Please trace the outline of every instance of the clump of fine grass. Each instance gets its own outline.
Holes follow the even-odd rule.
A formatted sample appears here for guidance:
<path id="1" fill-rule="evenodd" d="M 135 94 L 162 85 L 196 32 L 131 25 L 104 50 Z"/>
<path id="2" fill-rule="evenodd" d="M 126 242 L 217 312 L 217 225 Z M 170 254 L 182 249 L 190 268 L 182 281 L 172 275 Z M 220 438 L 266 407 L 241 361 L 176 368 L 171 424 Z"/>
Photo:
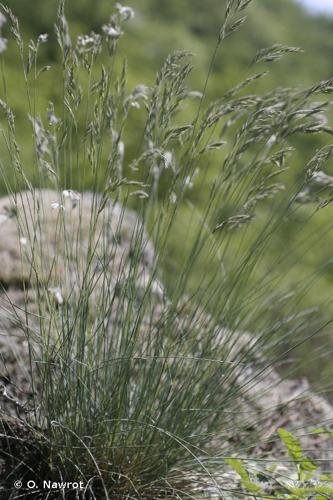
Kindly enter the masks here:
<path id="1" fill-rule="evenodd" d="M 244 395 L 284 352 L 304 342 L 324 326 L 316 308 L 304 311 L 301 304 L 304 282 L 294 292 L 295 300 L 287 300 L 282 316 L 272 321 L 271 304 L 285 303 L 287 295 L 274 272 L 252 280 L 276 229 L 295 209 L 310 179 L 319 178 L 322 165 L 332 154 L 332 147 L 317 153 L 305 170 L 304 187 L 285 186 L 283 176 L 291 151 L 288 141 L 295 133 L 307 134 L 331 131 L 317 116 L 325 111 L 327 103 L 317 101 L 320 95 L 333 93 L 332 79 L 306 89 L 276 89 L 263 95 L 245 94 L 245 88 L 263 74 L 254 74 L 213 103 L 205 103 L 209 74 L 202 95 L 187 88 L 187 81 L 192 69 L 192 55 L 180 51 L 168 57 L 151 87 L 140 84 L 128 91 L 126 79 L 127 65 L 118 62 L 118 46 L 134 10 L 118 4 L 108 23 L 98 32 L 72 39 L 62 0 L 59 5 L 56 32 L 62 60 L 62 73 L 58 81 L 63 90 L 61 103 L 50 103 L 48 109 L 37 113 L 39 77 L 46 68 L 38 68 L 38 55 L 46 34 L 25 46 L 16 18 L 7 7 L 3 7 L 22 62 L 27 94 L 27 125 L 31 125 L 34 153 L 34 173 L 31 177 L 22 163 L 13 113 L 5 95 L 0 104 L 7 126 L 3 136 L 9 164 L 1 164 L 21 242 L 24 306 L 22 316 L 8 293 L 9 311 L 18 321 L 29 342 L 29 359 L 33 396 L 24 418 L 32 429 L 40 429 L 43 469 L 37 469 L 40 480 L 47 470 L 48 477 L 83 481 L 87 489 L 78 493 L 87 498 L 182 498 L 191 493 L 199 473 L 206 477 L 203 489 L 223 492 L 223 486 L 214 479 L 215 470 L 225 467 L 225 457 L 251 448 L 257 438 L 254 412 L 244 413 Z M 219 175 L 209 182 L 207 206 L 192 222 L 191 233 L 184 230 L 184 255 L 167 288 L 161 282 L 164 269 L 168 269 L 168 246 L 175 228 L 182 224 L 183 206 L 190 206 L 196 215 L 195 201 L 190 200 L 191 185 L 204 180 L 211 153 L 220 164 Z M 225 39 L 240 27 L 249 0 L 228 1 L 214 57 Z M 132 113 L 140 113 L 143 122 L 137 156 L 126 162 L 126 129 Z M 253 62 L 270 61 L 297 49 L 275 46 L 257 54 Z M 91 177 L 91 193 L 80 193 L 80 178 L 74 178 L 77 172 Z M 181 111 L 184 104 L 195 96 L 200 99 L 188 116 Z M 127 208 L 135 200 L 138 216 L 128 216 Z M 201 286 L 194 290 L 190 286 L 194 271 Z M 28 477 L 21 465 L 16 470 L 16 477 Z M 218 264 L 209 272 L 210 259 Z M 259 370 L 247 370 L 255 362 Z M 244 334 L 250 327 L 256 334 Z"/>

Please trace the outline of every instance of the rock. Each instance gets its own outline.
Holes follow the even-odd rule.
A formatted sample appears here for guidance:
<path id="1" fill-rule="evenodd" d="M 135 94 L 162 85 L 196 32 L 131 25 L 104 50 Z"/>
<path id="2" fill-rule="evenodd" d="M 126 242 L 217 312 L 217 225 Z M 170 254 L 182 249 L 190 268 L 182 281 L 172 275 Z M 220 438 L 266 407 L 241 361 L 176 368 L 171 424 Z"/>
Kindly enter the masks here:
<path id="1" fill-rule="evenodd" d="M 116 294 L 116 287 L 125 286 L 129 278 L 131 258 L 136 261 L 135 290 L 139 304 L 149 280 L 154 295 L 161 301 L 164 294 L 163 285 L 151 277 L 154 259 L 154 249 L 141 222 L 134 212 L 123 208 L 117 203 L 108 203 L 94 226 L 92 214 L 93 207 L 97 208 L 100 199 L 89 192 L 70 195 L 49 190 L 41 190 L 33 194 L 28 191 L 0 199 L 0 352 L 0 382 L 2 386 L 2 404 L 13 414 L 32 397 L 32 392 L 38 390 L 39 382 L 34 363 L 30 364 L 31 355 L 27 337 L 37 359 L 40 354 L 38 307 L 40 301 L 52 300 L 58 306 L 69 300 L 78 300 L 83 287 L 88 290 L 90 307 L 97 308 L 104 287 L 103 278 L 108 275 L 108 288 Z M 116 316 L 118 304 L 116 297 L 110 315 Z M 133 256 L 134 239 L 137 255 Z M 36 381 L 33 388 L 30 382 L 31 378 Z M 36 280 L 40 292 L 36 295 Z"/>
<path id="2" fill-rule="evenodd" d="M 23 331 L 19 321 L 22 321 L 25 325 L 24 311 L 29 301 L 29 295 L 21 290 L 10 289 L 0 294 L 0 409 L 13 415 L 24 413 L 23 407 L 32 398 L 33 392 L 33 388 L 31 383 L 32 374 L 38 385 L 38 379 L 35 367 L 33 367 L 34 373 L 31 372 L 32 367 L 30 363 L 28 336 L 30 333 L 30 338 L 34 338 L 33 322 L 37 328 L 36 322 L 30 321 L 29 326 L 29 330 Z M 37 349 L 38 344 L 35 342 L 30 342 Z"/>
<path id="3" fill-rule="evenodd" d="M 141 223 L 133 211 L 123 209 L 118 203 L 108 203 L 94 228 L 91 208 L 97 209 L 99 198 L 87 192 L 73 201 L 69 196 L 49 190 L 41 190 L 32 194 L 27 191 L 18 194 L 14 197 L 5 197 L 0 200 L 0 229 L 3 236 L 0 240 L 0 282 L 5 286 L 22 286 L 22 282 L 30 284 L 35 279 L 34 266 L 38 271 L 40 279 L 44 279 L 48 286 L 64 282 L 68 267 L 78 272 L 77 257 L 80 264 L 87 262 L 89 255 L 93 255 L 92 268 L 98 270 L 102 265 L 112 266 L 114 275 L 121 262 L 131 258 L 133 235 L 141 240 L 141 266 L 150 269 L 154 259 L 154 250 Z M 113 252 L 108 263 L 102 262 L 105 245 Z"/>

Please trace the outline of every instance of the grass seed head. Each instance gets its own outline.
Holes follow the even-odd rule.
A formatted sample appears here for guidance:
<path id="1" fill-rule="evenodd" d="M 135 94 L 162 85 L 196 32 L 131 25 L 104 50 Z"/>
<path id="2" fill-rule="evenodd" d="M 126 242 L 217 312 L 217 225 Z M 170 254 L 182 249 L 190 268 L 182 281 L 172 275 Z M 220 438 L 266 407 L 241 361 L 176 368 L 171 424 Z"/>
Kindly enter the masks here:
<path id="1" fill-rule="evenodd" d="M 107 25 L 103 25 L 102 29 L 108 39 L 112 40 L 116 40 L 120 38 L 123 34 L 123 33 L 119 27 L 111 25 L 112 24 L 105 24 Z"/>
<path id="2" fill-rule="evenodd" d="M 121 5 L 120 3 L 116 3 L 115 7 L 118 11 L 122 19 L 126 21 L 134 18 L 135 17 L 135 13 L 133 9 L 133 8 L 126 6 Z"/>
<path id="3" fill-rule="evenodd" d="M 46 33 L 42 34 L 40 34 L 37 39 L 38 43 L 46 43 L 48 40 L 48 34 Z"/>
<path id="4" fill-rule="evenodd" d="M 7 48 L 7 46 L 8 42 L 6 38 L 0 37 L 0 54 L 4 52 Z"/>

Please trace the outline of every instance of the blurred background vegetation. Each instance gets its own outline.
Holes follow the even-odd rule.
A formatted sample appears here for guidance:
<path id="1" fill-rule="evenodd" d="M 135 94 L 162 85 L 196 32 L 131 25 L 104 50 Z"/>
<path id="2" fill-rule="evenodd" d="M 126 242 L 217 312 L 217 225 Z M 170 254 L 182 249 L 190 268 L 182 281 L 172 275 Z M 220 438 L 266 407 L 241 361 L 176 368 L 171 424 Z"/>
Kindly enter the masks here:
<path id="1" fill-rule="evenodd" d="M 224 92 L 255 72 L 269 70 L 268 76 L 254 82 L 247 92 L 260 93 L 281 86 L 305 87 L 333 75 L 333 19 L 309 16 L 299 5 L 291 0 L 255 0 L 248 10 L 248 19 L 242 29 L 223 44 L 214 61 L 207 91 L 207 102 L 221 97 Z M 188 82 L 192 89 L 202 92 L 223 17 L 225 2 L 219 0 L 137 0 L 128 4 L 135 9 L 136 16 L 127 26 L 128 31 L 120 42 L 118 71 L 125 56 L 128 62 L 128 85 L 129 91 L 139 84 L 153 85 L 156 74 L 168 54 L 175 50 L 187 50 L 194 54 L 194 69 Z M 276 231 L 261 267 L 254 273 L 256 282 L 267 275 L 283 275 L 285 284 L 292 293 L 303 280 L 302 300 L 305 308 L 321 303 L 320 313 L 324 320 L 329 320 L 333 311 L 330 298 L 333 281 L 333 262 L 332 258 L 333 238 L 331 205 L 319 211 L 312 204 L 299 207 Z M 41 47 L 39 63 L 52 66 L 39 77 L 35 112 L 46 119 L 49 102 L 53 102 L 56 110 L 61 100 L 61 90 L 57 78 L 61 70 L 54 29 L 58 0 L 35 0 L 29 6 L 26 0 L 8 0 L 7 4 L 19 18 L 25 38 L 36 40 L 41 33 L 49 33 L 49 41 Z M 6 86 L 6 98 L 15 114 L 23 160 L 27 170 L 32 163 L 32 131 L 28 116 L 27 97 L 17 49 L 5 27 L 3 35 L 10 39 L 3 63 L 7 81 L 0 86 L 1 94 Z M 183 257 L 184 236 L 190 237 L 193 215 L 192 203 L 196 206 L 197 221 L 200 221 L 200 210 L 207 201 L 209 180 L 216 176 L 221 164 L 218 154 L 212 156 L 207 165 L 203 162 L 202 169 L 183 209 L 182 224 L 175 232 L 169 250 L 168 264 L 163 277 L 170 286 Z M 108 0 L 67 0 L 66 11 L 73 37 L 90 31 L 101 32 L 101 27 L 109 18 L 113 4 Z M 285 183 L 295 189 L 303 183 L 306 164 L 319 148 L 331 142 L 330 135 L 312 135 L 292 138 L 289 144 L 297 150 L 286 164 Z M 307 375 L 313 380 L 329 380 L 333 370 L 328 343 L 333 344 L 330 326 L 321 332 L 312 342 L 313 351 L 302 353 Z M 256 52 L 275 43 L 301 47 L 305 52 L 291 55 L 274 64 L 253 69 L 250 64 Z M 127 164 L 138 154 L 138 146 L 141 138 L 144 115 L 139 111 L 133 114 L 126 134 L 126 149 L 125 160 Z M 69 178 L 63 178 L 64 186 L 82 190 L 91 188 L 91 179 L 85 165 L 80 165 Z M 194 98 L 188 109 L 184 109 L 184 123 L 199 104 Z M 272 306 L 272 318 L 277 319 L 284 314 L 283 305 Z M 261 211 L 279 210 L 279 204 L 262 203 Z M 11 166 L 3 148 L 0 153 L 8 176 Z M 201 286 L 194 269 L 190 290 Z M 209 267 L 212 274 L 217 264 L 210 256 Z M 6 193 L 5 182 L 0 178 L 0 193 Z M 250 231 L 255 231 L 260 225 L 260 216 Z M 289 254 L 280 263 L 279 259 L 287 248 Z M 333 174 L 332 165 L 326 165 L 326 173 Z M 279 197 L 290 196 L 291 191 L 287 189 Z M 201 264 L 207 266 L 203 256 Z"/>

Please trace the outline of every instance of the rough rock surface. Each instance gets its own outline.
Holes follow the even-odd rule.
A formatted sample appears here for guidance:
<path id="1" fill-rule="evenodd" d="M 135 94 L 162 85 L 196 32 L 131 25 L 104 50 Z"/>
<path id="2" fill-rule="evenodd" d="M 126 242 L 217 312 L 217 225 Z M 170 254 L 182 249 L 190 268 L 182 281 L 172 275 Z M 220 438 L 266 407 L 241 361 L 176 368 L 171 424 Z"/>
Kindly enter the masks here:
<path id="1" fill-rule="evenodd" d="M 54 290 L 55 300 L 66 300 L 67 295 L 74 292 L 79 294 L 82 278 L 76 265 L 77 259 L 87 262 L 91 256 L 91 275 L 107 271 L 110 276 L 110 287 L 114 277 L 119 284 L 119 272 L 126 281 L 127 263 L 131 258 L 133 237 L 140 238 L 140 249 L 137 294 L 151 276 L 154 259 L 154 248 L 135 213 L 114 204 L 107 205 L 102 217 L 92 232 L 91 213 L 92 205 L 96 200 L 91 193 L 84 193 L 79 199 L 76 194 L 63 196 L 55 191 L 35 192 L 35 202 L 29 192 L 18 194 L 15 201 L 7 197 L 0 200 L 0 413 L 14 415 L 22 411 L 21 405 L 26 404 L 32 392 L 28 336 L 33 340 L 38 334 L 38 305 L 34 289 L 37 268 L 46 290 Z M 286 457 L 286 452 L 276 438 L 277 428 L 283 427 L 300 436 L 303 446 L 311 457 L 333 463 L 332 440 L 324 435 L 310 433 L 313 428 L 323 424 L 329 427 L 333 424 L 333 408 L 324 398 L 311 391 L 306 380 L 284 380 L 273 368 L 262 372 L 254 361 L 242 371 L 239 382 L 255 377 L 255 384 L 246 384 L 242 396 L 242 409 L 249 414 L 248 432 L 256 432 L 259 437 L 257 445 L 247 452 L 248 456 L 277 459 Z M 156 293 L 155 316 L 161 313 L 165 293 L 162 285 L 154 278 L 154 289 Z M 235 485 L 236 477 L 222 474 L 220 480 L 224 485 Z M 110 259 L 106 262 L 103 257 L 106 243 L 110 249 Z M 243 439 L 230 429 L 230 440 Z M 26 332 L 19 325 L 28 316 Z M 221 442 L 211 443 L 222 452 Z M 64 259 L 74 265 L 64 266 Z M 244 335 L 243 344 L 250 340 Z M 57 230 L 62 223 L 64 231 Z M 61 234 L 67 234 L 66 238 L 67 244 Z M 225 333 L 221 327 L 221 336 Z"/>
<path id="2" fill-rule="evenodd" d="M 81 269 L 86 269 L 89 261 L 89 278 L 93 281 L 91 297 L 98 303 L 102 277 L 107 274 L 110 287 L 119 285 L 127 280 L 132 254 L 133 240 L 139 241 L 140 252 L 136 277 L 136 292 L 139 297 L 150 275 L 154 258 L 154 250 L 141 223 L 133 211 L 125 210 L 117 203 L 107 203 L 96 225 L 93 225 L 92 208 L 98 209 L 99 199 L 88 192 L 81 194 L 70 192 L 67 196 L 52 190 L 35 191 L 34 196 L 29 192 L 19 193 L 16 198 L 8 197 L 0 199 L 0 382 L 2 386 L 2 404 L 13 413 L 29 400 L 33 389 L 29 383 L 32 368 L 29 363 L 29 350 L 28 335 L 34 349 L 38 350 L 38 306 L 38 302 L 44 298 L 36 295 L 34 286 L 38 275 L 39 289 L 44 290 L 53 300 L 63 302 L 69 296 L 78 298 L 85 279 Z M 154 279 L 155 293 L 161 298 L 163 292 L 162 285 Z M 117 310 L 117 303 L 115 299 L 113 309 Z M 38 378 L 34 389 L 38 388 Z M 25 324 L 24 331 L 21 324 Z"/>
<path id="3" fill-rule="evenodd" d="M 113 265 L 113 273 L 119 267 L 119 263 L 129 257 L 132 250 L 132 239 L 135 231 L 140 231 L 142 227 L 133 211 L 125 210 L 117 203 L 106 205 L 103 216 L 99 217 L 96 227 L 92 228 L 92 206 L 97 211 L 99 199 L 88 192 L 79 195 L 71 191 L 66 196 L 50 190 L 35 191 L 34 196 L 28 191 L 18 194 L 15 198 L 5 197 L 0 200 L 0 263 L 0 283 L 6 286 L 21 286 L 22 282 L 29 282 L 35 278 L 31 265 L 32 259 L 40 274 L 41 270 L 45 280 L 56 282 L 64 281 L 66 269 L 63 263 L 65 258 L 74 264 L 78 258 L 82 261 L 86 260 L 91 250 L 93 254 L 95 267 L 105 264 L 100 261 L 103 245 L 108 244 L 114 253 L 106 265 Z M 146 234 L 142 234 L 142 267 L 151 267 L 154 255 L 153 247 Z M 36 263 L 37 255 L 39 259 Z"/>

